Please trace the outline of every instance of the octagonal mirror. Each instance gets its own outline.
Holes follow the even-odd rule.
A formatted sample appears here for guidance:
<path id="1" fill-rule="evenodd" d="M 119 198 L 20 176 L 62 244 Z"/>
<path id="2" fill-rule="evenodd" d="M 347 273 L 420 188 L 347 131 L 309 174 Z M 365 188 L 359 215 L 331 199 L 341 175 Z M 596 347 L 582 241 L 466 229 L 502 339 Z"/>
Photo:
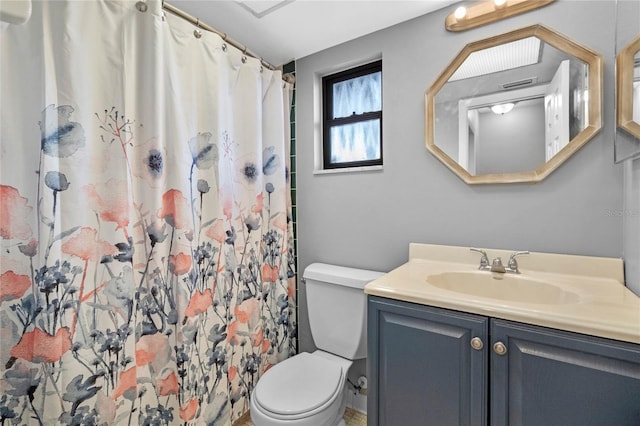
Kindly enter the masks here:
<path id="1" fill-rule="evenodd" d="M 535 182 L 542 180 L 571 156 L 601 129 L 602 70 L 603 66 L 601 55 L 544 26 L 535 25 L 468 44 L 442 73 L 426 92 L 425 138 L 427 149 L 468 184 Z"/>
<path id="2" fill-rule="evenodd" d="M 616 72 L 617 70 L 617 122 L 618 126 L 635 137 L 640 139 L 640 35 L 632 41 L 618 54 Z"/>

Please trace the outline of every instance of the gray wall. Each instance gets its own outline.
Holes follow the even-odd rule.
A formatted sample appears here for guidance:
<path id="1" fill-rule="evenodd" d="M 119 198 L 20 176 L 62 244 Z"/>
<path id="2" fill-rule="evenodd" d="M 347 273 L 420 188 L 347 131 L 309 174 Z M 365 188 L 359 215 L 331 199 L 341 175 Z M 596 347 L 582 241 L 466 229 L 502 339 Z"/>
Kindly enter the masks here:
<path id="1" fill-rule="evenodd" d="M 636 157 L 638 158 L 626 160 L 624 164 L 625 173 L 624 198 L 624 208 L 620 211 L 611 211 L 610 214 L 615 215 L 622 215 L 624 222 L 624 243 L 625 275 L 627 286 L 640 297 L 640 157 Z"/>
<path id="2" fill-rule="evenodd" d="M 543 98 L 539 98 L 534 102 L 529 102 L 518 105 L 509 113 L 502 115 L 497 115 L 490 111 L 481 113 L 479 121 L 479 142 L 476 134 L 477 166 L 477 174 L 494 173 L 505 173 L 535 170 L 545 164 L 545 115 Z"/>
<path id="3" fill-rule="evenodd" d="M 409 243 L 414 242 L 616 257 L 623 256 L 622 218 L 606 213 L 622 208 L 623 168 L 613 162 L 614 52 L 614 33 L 615 1 L 558 1 L 544 8 L 486 26 L 459 33 L 446 32 L 444 18 L 455 6 L 389 28 L 301 59 L 297 61 L 297 155 L 299 272 L 312 262 L 325 262 L 387 272 L 407 261 Z M 466 43 L 536 23 L 542 23 L 601 53 L 605 60 L 604 87 L 604 126 L 601 132 L 543 182 L 529 184 L 468 186 L 426 150 L 424 142 L 424 92 Z M 383 60 L 383 107 L 384 167 L 383 171 L 314 175 L 314 129 L 320 124 L 313 120 L 317 101 L 314 89 L 315 75 L 338 70 L 346 65 L 381 56 Z M 302 351 L 314 348 L 308 327 L 305 287 L 300 284 L 299 301 L 300 305 L 299 330 Z"/>

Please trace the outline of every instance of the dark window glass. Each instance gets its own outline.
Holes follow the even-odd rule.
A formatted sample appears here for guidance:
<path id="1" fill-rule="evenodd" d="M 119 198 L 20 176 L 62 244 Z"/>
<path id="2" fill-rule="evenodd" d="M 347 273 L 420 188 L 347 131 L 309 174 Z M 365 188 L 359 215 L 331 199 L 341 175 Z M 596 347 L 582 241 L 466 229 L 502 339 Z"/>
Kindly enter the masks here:
<path id="1" fill-rule="evenodd" d="M 324 127 L 323 138 L 324 169 L 377 165 L 382 165 L 382 61 L 372 63 L 324 77 L 323 82 Z"/>

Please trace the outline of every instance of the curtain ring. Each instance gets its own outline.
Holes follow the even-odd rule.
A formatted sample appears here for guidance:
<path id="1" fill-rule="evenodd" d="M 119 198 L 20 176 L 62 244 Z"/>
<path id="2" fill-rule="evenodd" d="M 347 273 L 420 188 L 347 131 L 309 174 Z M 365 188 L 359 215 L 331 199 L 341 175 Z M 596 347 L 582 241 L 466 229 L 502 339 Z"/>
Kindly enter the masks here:
<path id="1" fill-rule="evenodd" d="M 199 18 L 196 18 L 196 22 L 195 24 L 196 28 L 194 31 L 194 36 L 198 39 L 200 39 L 202 37 L 202 33 L 199 28 Z"/>
<path id="2" fill-rule="evenodd" d="M 246 54 L 247 50 L 247 47 L 245 46 L 242 52 L 243 53 L 242 60 L 241 58 L 242 62 L 242 63 L 246 63 L 247 62 L 247 58 Z"/>
<path id="3" fill-rule="evenodd" d="M 148 7 L 148 6 L 145 1 L 138 1 L 135 5 L 138 11 L 143 13 L 147 11 Z"/>
<path id="4" fill-rule="evenodd" d="M 226 52 L 227 50 L 227 44 L 225 43 L 223 43 L 221 47 L 223 52 Z"/>

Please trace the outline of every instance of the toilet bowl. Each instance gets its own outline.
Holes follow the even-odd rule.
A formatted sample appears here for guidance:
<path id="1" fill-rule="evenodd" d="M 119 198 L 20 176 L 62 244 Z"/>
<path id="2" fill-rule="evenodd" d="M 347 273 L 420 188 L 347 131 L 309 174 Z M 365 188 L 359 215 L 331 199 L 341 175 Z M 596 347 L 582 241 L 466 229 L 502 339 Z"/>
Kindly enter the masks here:
<path id="1" fill-rule="evenodd" d="M 250 415 L 255 426 L 345 426 L 343 418 L 348 394 L 346 390 L 347 374 L 353 360 L 366 358 L 366 297 L 363 286 L 383 273 L 316 263 L 306 267 L 303 275 L 306 286 L 310 329 L 318 350 L 312 353 L 303 352 L 279 363 L 262 375 L 253 391 L 250 400 Z"/>
<path id="2" fill-rule="evenodd" d="M 347 374 L 351 361 L 320 351 L 311 353 L 303 352 L 278 364 L 265 373 L 252 393 L 251 402 L 251 417 L 255 426 L 278 426 L 282 425 L 311 426 L 328 426 L 345 425 L 342 419 L 346 405 L 346 396 L 345 387 Z"/>

